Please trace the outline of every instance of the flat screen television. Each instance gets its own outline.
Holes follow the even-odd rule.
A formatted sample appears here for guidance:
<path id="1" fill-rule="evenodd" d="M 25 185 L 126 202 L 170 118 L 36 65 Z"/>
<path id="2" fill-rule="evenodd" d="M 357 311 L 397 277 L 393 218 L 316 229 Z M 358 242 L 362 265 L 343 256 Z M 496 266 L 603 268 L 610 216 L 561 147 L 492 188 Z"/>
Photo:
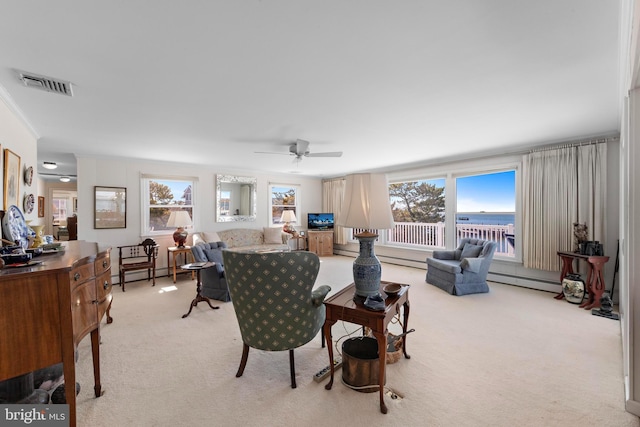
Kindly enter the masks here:
<path id="1" fill-rule="evenodd" d="M 308 213 L 308 230 L 328 230 L 334 228 L 334 213 Z"/>

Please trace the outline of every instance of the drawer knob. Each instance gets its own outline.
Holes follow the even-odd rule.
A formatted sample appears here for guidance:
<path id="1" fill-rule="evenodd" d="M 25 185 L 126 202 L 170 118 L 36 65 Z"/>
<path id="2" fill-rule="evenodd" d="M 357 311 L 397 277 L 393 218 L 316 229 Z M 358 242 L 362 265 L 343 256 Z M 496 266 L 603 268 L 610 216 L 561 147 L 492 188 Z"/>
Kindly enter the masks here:
<path id="1" fill-rule="evenodd" d="M 76 272 L 74 275 L 74 280 L 77 281 L 81 278 L 81 277 L 80 273 Z"/>
<path id="2" fill-rule="evenodd" d="M 105 291 L 106 290 L 109 288 L 109 283 L 108 281 L 104 281 L 103 287 Z"/>
<path id="3" fill-rule="evenodd" d="M 106 268 L 108 264 L 106 260 L 103 260 L 102 266 L 104 267 L 102 268 Z"/>

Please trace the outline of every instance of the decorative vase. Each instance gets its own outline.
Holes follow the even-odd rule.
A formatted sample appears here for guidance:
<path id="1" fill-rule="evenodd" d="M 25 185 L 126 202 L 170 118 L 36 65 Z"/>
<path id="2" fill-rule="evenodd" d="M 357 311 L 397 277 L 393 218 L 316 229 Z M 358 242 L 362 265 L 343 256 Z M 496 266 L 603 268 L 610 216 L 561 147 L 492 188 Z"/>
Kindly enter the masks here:
<path id="1" fill-rule="evenodd" d="M 371 233 L 362 233 L 355 236 L 359 240 L 360 250 L 358 257 L 354 260 L 353 267 L 353 273 L 355 288 L 355 292 L 356 296 L 366 297 L 378 295 L 381 279 L 381 265 L 374 252 L 374 243 L 378 235 Z"/>
<path id="2" fill-rule="evenodd" d="M 44 244 L 43 237 L 43 235 L 44 225 L 31 225 L 33 226 L 29 226 L 35 231 L 35 236 L 34 240 L 32 244 L 32 247 L 36 248 Z"/>
<path id="3" fill-rule="evenodd" d="M 578 274 L 569 274 L 562 280 L 562 287 L 563 293 L 565 298 L 569 303 L 578 304 L 582 303 L 585 295 L 585 284 L 580 275 Z"/>

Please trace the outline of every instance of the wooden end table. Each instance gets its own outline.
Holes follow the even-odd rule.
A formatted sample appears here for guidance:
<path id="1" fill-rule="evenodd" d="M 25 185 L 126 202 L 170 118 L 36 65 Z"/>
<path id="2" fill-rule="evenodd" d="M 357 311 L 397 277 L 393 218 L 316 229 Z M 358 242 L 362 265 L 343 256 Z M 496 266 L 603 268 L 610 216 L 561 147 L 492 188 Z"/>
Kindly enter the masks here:
<path id="1" fill-rule="evenodd" d="M 563 263 L 560 278 L 560 284 L 567 274 L 574 274 L 573 263 L 575 259 L 586 261 L 588 266 L 588 273 L 586 282 L 589 298 L 578 306 L 587 310 L 601 307 L 600 300 L 605 290 L 606 286 L 604 281 L 603 270 L 604 266 L 609 259 L 609 256 L 601 256 L 585 255 L 572 252 L 558 251 L 557 253 L 560 257 Z M 564 299 L 564 294 L 562 291 L 553 298 L 557 299 Z"/>
<path id="2" fill-rule="evenodd" d="M 388 324 L 396 315 L 400 314 L 401 308 L 403 306 L 403 333 L 407 332 L 409 313 L 409 300 L 408 295 L 409 285 L 404 285 L 399 295 L 385 298 L 385 311 L 375 311 L 367 309 L 363 304 L 364 298 L 355 296 L 355 284 L 353 283 L 324 301 L 326 308 L 326 318 L 323 329 L 327 342 L 329 356 L 330 380 L 324 389 L 331 390 L 335 373 L 331 329 L 338 320 L 353 323 L 370 328 L 378 343 L 379 365 L 379 387 L 380 409 L 383 414 L 387 414 L 387 408 L 384 399 L 384 388 L 386 364 Z M 386 285 L 393 282 L 382 281 L 380 287 L 380 293 L 384 296 L 386 295 L 382 289 Z M 405 358 L 410 358 L 406 351 L 406 334 L 402 345 Z"/>
<path id="3" fill-rule="evenodd" d="M 188 263 L 189 256 L 193 262 L 195 260 L 190 246 L 179 247 L 175 246 L 173 247 L 167 247 L 167 254 L 168 266 L 167 273 L 168 271 L 167 277 L 170 277 L 172 270 L 173 274 L 173 282 L 175 285 L 176 281 L 177 269 L 180 268 L 177 264 L 177 259 L 181 253 L 184 259 L 184 263 Z M 193 270 L 191 273 L 191 278 L 193 281 L 195 272 Z"/>
<path id="4" fill-rule="evenodd" d="M 182 265 L 181 268 L 184 270 L 195 271 L 197 275 L 197 279 L 196 296 L 192 301 L 188 312 L 181 317 L 184 318 L 188 317 L 192 310 L 198 303 L 202 301 L 206 302 L 213 309 L 219 309 L 219 306 L 213 306 L 208 298 L 201 295 L 201 270 L 209 268 L 216 266 L 214 262 L 200 262 L 198 263 L 194 263 Z"/>

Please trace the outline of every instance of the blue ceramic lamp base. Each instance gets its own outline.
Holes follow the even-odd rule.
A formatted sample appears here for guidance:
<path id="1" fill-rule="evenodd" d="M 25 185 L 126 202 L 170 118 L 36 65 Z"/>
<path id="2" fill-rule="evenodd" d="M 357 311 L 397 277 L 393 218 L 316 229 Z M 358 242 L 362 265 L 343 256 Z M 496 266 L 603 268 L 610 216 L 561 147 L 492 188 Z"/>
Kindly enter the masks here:
<path id="1" fill-rule="evenodd" d="M 354 260 L 353 267 L 353 272 L 355 288 L 355 295 L 362 297 L 374 296 L 380 294 L 379 289 L 381 281 L 381 265 L 374 252 L 374 243 L 378 235 L 367 231 L 354 236 L 359 240 L 360 249 L 359 256 Z"/>

